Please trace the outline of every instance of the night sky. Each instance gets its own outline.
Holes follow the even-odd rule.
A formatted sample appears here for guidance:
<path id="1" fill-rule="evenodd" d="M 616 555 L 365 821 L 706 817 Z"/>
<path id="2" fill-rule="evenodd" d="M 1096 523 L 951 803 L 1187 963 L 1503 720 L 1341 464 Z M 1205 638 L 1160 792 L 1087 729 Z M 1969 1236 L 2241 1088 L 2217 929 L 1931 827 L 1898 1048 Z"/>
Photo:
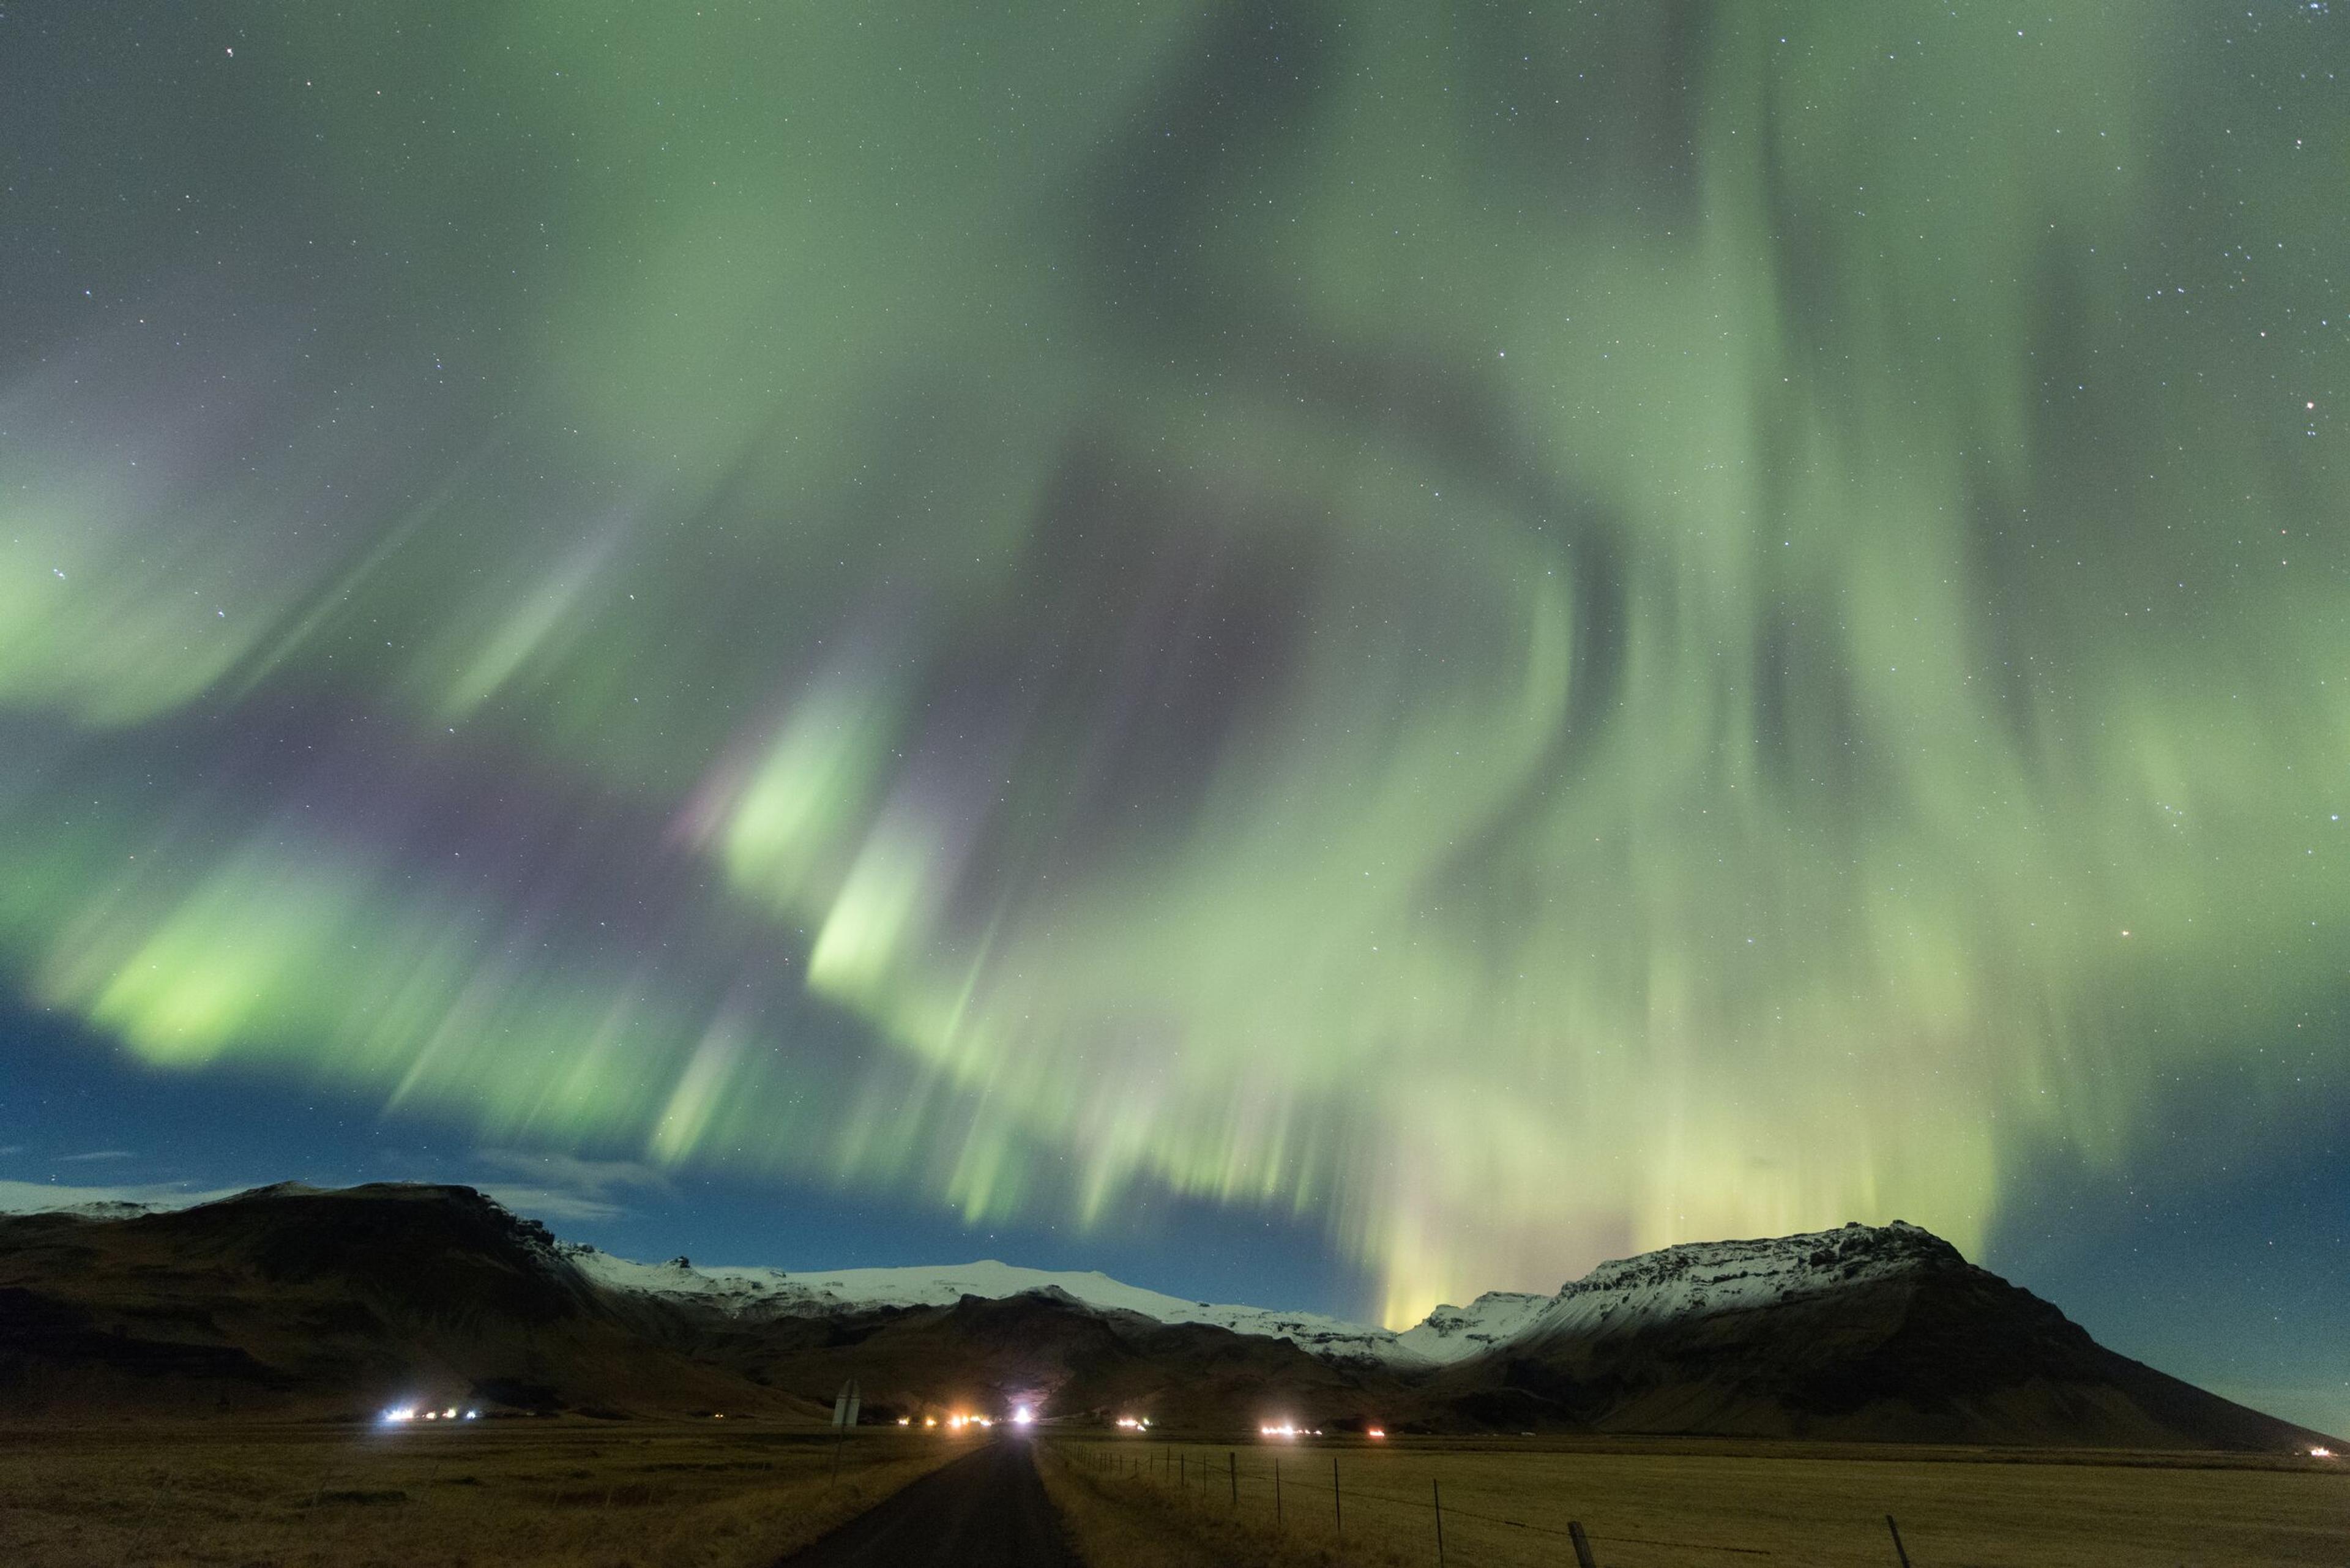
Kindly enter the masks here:
<path id="1" fill-rule="evenodd" d="M 200 1190 L 289 1177 L 473 1179 L 607 1246 L 798 1266 L 1003 1258 L 1400 1323 L 1486 1288 L 1552 1289 L 1599 1259 L 1674 1241 L 1908 1218 L 2054 1299 L 2118 1348 L 2303 1421 L 2350 1431 L 2350 18 L 2312 3 L 1445 5 L 525 0 L 109 4 L 0 8 L 0 1183 Z"/>

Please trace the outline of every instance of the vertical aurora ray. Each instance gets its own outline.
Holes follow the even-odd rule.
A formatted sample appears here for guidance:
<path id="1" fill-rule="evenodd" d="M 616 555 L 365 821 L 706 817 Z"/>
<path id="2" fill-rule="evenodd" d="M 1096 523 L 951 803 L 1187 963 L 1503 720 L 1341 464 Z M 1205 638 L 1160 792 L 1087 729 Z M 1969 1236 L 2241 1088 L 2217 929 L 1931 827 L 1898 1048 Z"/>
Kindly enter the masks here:
<path id="1" fill-rule="evenodd" d="M 73 102 L 31 47 L 10 100 L 49 117 L 13 172 L 47 232 L 0 376 L 0 954 L 14 987 L 181 1071 L 244 1058 L 512 1138 L 800 1177 L 1106 1228 L 1162 1192 L 1313 1216 L 1382 1276 L 1390 1318 L 1488 1286 L 1538 1286 L 1623 1247 L 1901 1215 L 1973 1241 L 2041 1150 L 2137 1161 L 2178 1086 L 2228 1070 L 2234 1106 L 2209 1137 L 2280 1138 L 2345 1086 L 2339 1042 L 2256 1047 L 2341 987 L 2350 655 L 2339 401 L 2350 389 L 2343 24 L 2317 10 L 2085 4 L 2039 11 L 1688 3 L 1580 12 L 1325 4 L 1124 9 L 704 6 L 691 18 L 548 0 L 351 18 L 255 0 L 218 25 L 153 16 L 148 52 L 68 20 L 44 45 L 94 63 Z"/>

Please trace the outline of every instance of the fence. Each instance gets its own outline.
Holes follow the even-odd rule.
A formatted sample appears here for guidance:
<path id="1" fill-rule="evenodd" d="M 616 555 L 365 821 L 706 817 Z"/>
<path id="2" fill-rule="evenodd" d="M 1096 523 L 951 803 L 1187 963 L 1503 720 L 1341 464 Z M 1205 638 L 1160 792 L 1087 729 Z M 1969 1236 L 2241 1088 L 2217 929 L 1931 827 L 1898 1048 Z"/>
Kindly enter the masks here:
<path id="1" fill-rule="evenodd" d="M 1505 1541 L 1516 1548 L 1505 1554 L 1523 1559 L 1532 1547 L 1542 1559 L 1600 1568 L 1614 1546 L 1648 1561 L 1666 1552 L 1679 1561 L 1731 1566 L 1773 1558 L 1794 1563 L 1804 1554 L 1722 1540 L 1702 1541 L 1590 1528 L 1579 1518 L 1555 1524 L 1520 1518 L 1444 1498 L 1442 1476 L 1429 1475 L 1426 1496 L 1408 1495 L 1397 1490 L 1394 1477 L 1367 1479 L 1361 1471 L 1383 1468 L 1389 1455 L 1354 1450 L 1351 1476 L 1346 1452 L 1304 1447 L 1279 1451 L 1177 1441 L 1070 1439 L 1057 1446 L 1062 1453 L 1101 1478 L 1126 1478 L 1168 1499 L 1218 1511 L 1243 1525 L 1342 1544 L 1375 1544 L 1409 1561 L 1418 1556 L 1440 1568 L 1484 1563 Z M 1887 1568 L 1914 1568 L 1893 1515 L 1851 1521 L 1852 1532 L 1872 1531 Z M 1848 1556 L 1866 1551 L 1856 1538 L 1842 1542 Z M 1555 1554 L 1535 1546 L 1544 1541 L 1555 1543 Z"/>

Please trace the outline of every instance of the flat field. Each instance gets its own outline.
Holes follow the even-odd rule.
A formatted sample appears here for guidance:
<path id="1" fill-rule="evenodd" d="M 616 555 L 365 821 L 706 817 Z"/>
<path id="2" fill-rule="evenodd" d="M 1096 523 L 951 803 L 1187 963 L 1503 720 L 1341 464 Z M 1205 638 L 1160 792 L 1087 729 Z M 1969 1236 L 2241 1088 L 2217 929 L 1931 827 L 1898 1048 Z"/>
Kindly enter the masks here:
<path id="1" fill-rule="evenodd" d="M 234 1564 L 241 1568 L 456 1568 L 462 1564 L 561 1564 L 567 1568 L 764 1568 L 966 1448 L 960 1440 L 865 1430 L 842 1448 L 836 1480 L 833 1447 L 824 1432 L 751 1422 L 601 1421 L 567 1417 L 363 1427 L 324 1423 L 0 1428 L 0 1562 L 11 1568 L 142 1568 L 146 1565 Z"/>
<path id="2" fill-rule="evenodd" d="M 1107 1568 L 1435 1564 L 1439 1490 L 1447 1568 L 1527 1568 L 1574 1563 L 1568 1521 L 1581 1522 L 1602 1568 L 1766 1568 L 1769 1563 L 1899 1568 L 1885 1515 L 1895 1516 L 1914 1568 L 2289 1568 L 2350 1563 L 2350 1474 L 2323 1460 L 1656 1441 L 1107 1439 L 1068 1435 L 1041 1444 L 1047 1483 L 1087 1560 Z M 758 1423 L 598 1421 L 573 1417 L 385 1428 L 310 1423 L 0 1428 L 0 1563 L 28 1568 L 186 1564 L 435 1568 L 507 1563 L 590 1568 L 766 1568 L 970 1445 L 955 1438 L 866 1429 L 835 1454 L 824 1433 Z"/>
<path id="3" fill-rule="evenodd" d="M 1575 1563 L 1569 1522 L 1580 1522 L 1601 1568 L 1733 1568 L 1783 1563 L 1822 1568 L 1899 1568 L 1888 1513 L 1916 1568 L 2169 1568 L 2174 1565 L 2338 1568 L 2350 1561 L 2350 1473 L 2329 1460 L 2099 1452 L 2052 1452 L 1689 1442 L 1343 1439 L 1267 1443 L 1065 1438 L 1051 1445 L 1047 1480 L 1089 1560 L 1142 1568 L 1192 1568 L 1192 1564 L 1438 1564 L 1438 1499 L 1448 1568 L 1530 1568 Z"/>

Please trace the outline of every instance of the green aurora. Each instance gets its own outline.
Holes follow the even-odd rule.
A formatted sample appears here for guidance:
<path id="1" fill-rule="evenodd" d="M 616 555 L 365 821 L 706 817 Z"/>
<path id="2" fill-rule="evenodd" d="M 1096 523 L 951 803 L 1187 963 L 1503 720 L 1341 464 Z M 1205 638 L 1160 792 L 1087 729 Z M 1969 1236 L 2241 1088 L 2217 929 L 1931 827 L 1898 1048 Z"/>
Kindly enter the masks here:
<path id="1" fill-rule="evenodd" d="M 1973 1247 L 2033 1158 L 2153 1164 L 2167 1105 L 2226 1075 L 2210 1143 L 2281 1140 L 2350 1085 L 2341 1043 L 2295 1033 L 2342 993 L 2350 924 L 2350 479 L 2338 410 L 2350 389 L 2350 45 L 2324 5 L 1823 4 L 1035 5 L 457 0 L 392 7 L 234 4 L 40 89 L 41 150 L 15 140 L 9 198 L 41 225 L 0 379 L 0 967 L 16 991 L 173 1072 L 243 1064 L 532 1147 L 613 1152 L 1107 1229 L 1168 1195 L 1311 1216 L 1380 1280 L 1390 1322 L 1489 1287 L 1542 1288 L 1627 1248 L 1904 1216 Z"/>

